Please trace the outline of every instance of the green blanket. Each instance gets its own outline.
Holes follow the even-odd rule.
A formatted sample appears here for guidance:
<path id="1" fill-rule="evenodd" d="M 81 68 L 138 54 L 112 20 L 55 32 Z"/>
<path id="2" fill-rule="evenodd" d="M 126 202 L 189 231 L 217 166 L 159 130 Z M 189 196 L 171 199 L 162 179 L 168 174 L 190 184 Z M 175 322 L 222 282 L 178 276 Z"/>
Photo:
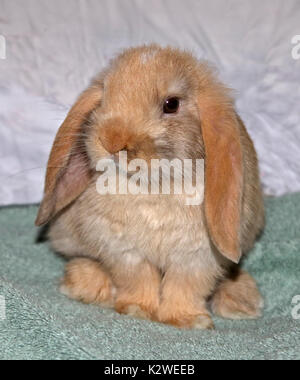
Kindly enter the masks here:
<path id="1" fill-rule="evenodd" d="M 194 331 L 182 330 L 152 322 L 136 320 L 96 306 L 88 306 L 69 300 L 58 292 L 58 283 L 63 272 L 64 260 L 48 250 L 47 244 L 35 243 L 37 231 L 33 225 L 37 209 L 35 206 L 0 209 L 0 359 L 300 359 L 300 318 L 300 308 L 292 304 L 294 297 L 300 294 L 300 193 L 276 199 L 270 198 L 266 200 L 267 212 L 267 229 L 244 265 L 257 279 L 265 300 L 264 318 L 256 321 L 231 321 L 214 318 L 216 327 L 215 331 Z M 6 314 L 4 308 L 4 299 L 6 306 Z"/>

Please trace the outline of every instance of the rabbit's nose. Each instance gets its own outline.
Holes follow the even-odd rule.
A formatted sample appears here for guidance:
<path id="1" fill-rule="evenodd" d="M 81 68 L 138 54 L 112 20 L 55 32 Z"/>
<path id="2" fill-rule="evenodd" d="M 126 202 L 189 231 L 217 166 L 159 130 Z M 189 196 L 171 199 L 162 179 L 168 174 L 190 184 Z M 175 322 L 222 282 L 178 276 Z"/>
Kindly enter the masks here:
<path id="1" fill-rule="evenodd" d="M 122 150 L 126 149 L 126 142 L 122 135 L 117 133 L 111 134 L 111 132 L 109 138 L 106 133 L 100 136 L 100 140 L 105 150 L 110 153 L 113 154 L 117 153 Z"/>
<path id="2" fill-rule="evenodd" d="M 112 154 L 118 153 L 120 150 L 126 150 L 129 139 L 129 134 L 123 122 L 116 122 L 111 122 L 107 123 L 100 128 L 99 133 L 99 138 L 105 150 Z"/>

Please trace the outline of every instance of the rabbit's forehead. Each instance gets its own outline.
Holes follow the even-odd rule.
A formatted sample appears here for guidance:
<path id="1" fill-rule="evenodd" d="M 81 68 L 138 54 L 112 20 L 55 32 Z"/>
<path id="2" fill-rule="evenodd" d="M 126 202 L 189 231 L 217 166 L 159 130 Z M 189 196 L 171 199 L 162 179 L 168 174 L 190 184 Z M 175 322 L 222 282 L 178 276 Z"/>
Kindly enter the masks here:
<path id="1" fill-rule="evenodd" d="M 139 60 L 141 64 L 153 63 L 153 61 L 158 55 L 158 49 L 155 49 L 151 50 L 145 51 L 140 54 Z"/>
<path id="2" fill-rule="evenodd" d="M 117 62 L 111 69 L 104 81 L 105 92 L 112 97 L 124 97 L 129 98 L 133 95 L 138 93 L 142 96 L 164 96 L 180 94 L 190 90 L 193 85 L 193 74 L 187 65 L 191 63 L 179 56 L 166 54 L 165 50 L 153 49 L 148 49 L 132 56 L 126 57 Z"/>
<path id="3" fill-rule="evenodd" d="M 155 98 L 159 99 L 162 97 L 174 95 L 185 95 L 191 86 L 190 86 L 188 78 L 180 76 L 173 72 L 168 72 L 167 70 L 148 68 L 140 68 L 135 71 L 134 76 L 123 71 L 114 73 L 114 76 L 109 78 L 105 84 L 104 88 L 105 92 L 105 95 L 112 99 L 119 99 L 127 100 L 137 97 L 141 99 L 141 97 L 150 99 Z"/>

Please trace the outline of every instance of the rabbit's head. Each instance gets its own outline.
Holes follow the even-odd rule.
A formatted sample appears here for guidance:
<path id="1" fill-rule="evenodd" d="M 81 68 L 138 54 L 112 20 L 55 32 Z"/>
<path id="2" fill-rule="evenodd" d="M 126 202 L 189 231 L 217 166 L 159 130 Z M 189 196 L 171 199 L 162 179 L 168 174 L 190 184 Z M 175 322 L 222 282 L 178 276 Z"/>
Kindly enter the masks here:
<path id="1" fill-rule="evenodd" d="M 161 48 L 155 45 L 127 50 L 113 61 L 109 66 L 80 97 L 72 108 L 56 137 L 49 161 L 45 189 L 45 194 L 36 223 L 40 225 L 47 222 L 74 200 L 87 188 L 99 159 L 127 150 L 129 159 L 140 158 L 148 161 L 153 158 L 182 159 L 205 158 L 205 196 L 204 205 L 206 220 L 212 241 L 221 253 L 233 262 L 238 262 L 241 255 L 241 207 L 243 192 L 243 154 L 240 135 L 239 122 L 228 89 L 219 82 L 214 73 L 205 63 L 200 63 L 188 53 L 171 48 Z"/>

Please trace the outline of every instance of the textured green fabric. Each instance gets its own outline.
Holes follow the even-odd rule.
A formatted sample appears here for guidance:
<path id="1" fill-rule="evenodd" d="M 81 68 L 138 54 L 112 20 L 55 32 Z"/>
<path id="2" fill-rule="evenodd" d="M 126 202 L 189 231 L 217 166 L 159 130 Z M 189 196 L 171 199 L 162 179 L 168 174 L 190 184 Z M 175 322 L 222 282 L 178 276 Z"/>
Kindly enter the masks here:
<path id="1" fill-rule="evenodd" d="M 105 310 L 95 306 L 88 306 L 69 300 L 60 294 L 56 288 L 63 271 L 64 260 L 48 250 L 47 244 L 35 244 L 35 237 L 37 232 L 33 225 L 37 207 L 0 208 L 0 295 L 5 296 L 7 308 L 6 319 L 0 322 L 0 359 L 7 359 L 300 359 L 300 321 L 292 318 L 292 298 L 300 293 L 299 270 L 300 266 L 300 193 L 277 199 L 267 199 L 267 227 L 264 235 L 246 261 L 245 266 L 257 279 L 266 303 L 264 317 L 257 321 L 229 321 L 215 318 L 216 331 L 183 331 L 172 327 L 119 315 L 111 310 Z"/>

